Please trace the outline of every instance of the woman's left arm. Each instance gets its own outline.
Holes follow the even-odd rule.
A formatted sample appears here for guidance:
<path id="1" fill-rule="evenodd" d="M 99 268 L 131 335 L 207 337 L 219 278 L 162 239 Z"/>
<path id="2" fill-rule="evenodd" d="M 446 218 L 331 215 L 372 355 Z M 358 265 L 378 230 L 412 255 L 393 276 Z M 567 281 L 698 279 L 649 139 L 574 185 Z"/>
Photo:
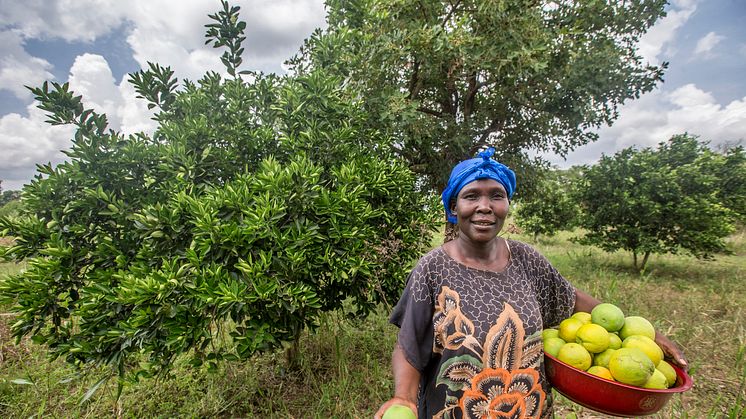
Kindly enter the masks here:
<path id="1" fill-rule="evenodd" d="M 601 303 L 599 300 L 597 300 L 588 294 L 576 288 L 575 289 L 575 304 L 573 312 L 575 313 L 580 312 L 585 312 L 590 313 L 595 306 Z"/>
<path id="2" fill-rule="evenodd" d="M 688 364 L 682 352 L 677 345 L 661 333 L 656 331 L 655 341 L 663 351 L 666 358 L 671 360 L 680 367 L 685 370 L 688 370 Z M 575 301 L 574 312 L 584 311 L 585 312 L 590 313 L 595 306 L 601 303 L 601 302 L 584 292 L 576 288 L 575 289 L 575 293 L 576 297 Z"/>

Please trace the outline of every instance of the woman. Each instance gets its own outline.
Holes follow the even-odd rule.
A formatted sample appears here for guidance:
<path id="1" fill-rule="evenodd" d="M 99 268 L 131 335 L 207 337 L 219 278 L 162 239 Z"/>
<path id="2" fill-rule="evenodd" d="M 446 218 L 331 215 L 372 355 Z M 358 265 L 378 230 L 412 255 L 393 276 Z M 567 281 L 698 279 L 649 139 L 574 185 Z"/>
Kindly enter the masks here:
<path id="1" fill-rule="evenodd" d="M 489 416 L 490 412 L 500 412 L 529 417 L 543 417 L 552 415 L 551 390 L 544 374 L 541 330 L 579 311 L 590 312 L 599 301 L 575 288 L 556 271 L 543 256 L 527 245 L 498 237 L 508 214 L 510 200 L 516 188 L 515 175 L 509 168 L 491 159 L 495 149 L 490 148 L 475 158 L 459 163 L 453 170 L 442 197 L 448 220 L 458 226 L 458 237 L 422 257 L 410 275 L 407 286 L 389 320 L 400 327 L 397 344 L 391 356 L 396 395 L 381 406 L 376 415 L 378 419 L 391 404 L 407 405 L 422 418 L 460 418 Z M 663 335 L 657 335 L 656 340 L 666 354 L 684 368 L 687 364 L 680 350 Z"/>

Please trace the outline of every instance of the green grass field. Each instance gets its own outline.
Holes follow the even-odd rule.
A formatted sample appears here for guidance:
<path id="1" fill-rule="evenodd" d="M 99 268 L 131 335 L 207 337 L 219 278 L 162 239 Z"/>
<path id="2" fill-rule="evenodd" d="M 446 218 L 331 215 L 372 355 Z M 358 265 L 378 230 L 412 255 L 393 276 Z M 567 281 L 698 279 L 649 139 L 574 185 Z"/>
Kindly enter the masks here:
<path id="1" fill-rule="evenodd" d="M 185 359 L 175 362 L 171 376 L 126 386 L 118 404 L 115 400 L 116 383 L 112 380 L 104 385 L 85 403 L 80 403 L 88 389 L 98 381 L 100 373 L 78 378 L 63 361 L 47 361 L 44 349 L 25 340 L 17 344 L 9 337 L 9 328 L 14 321 L 8 306 L 0 309 L 0 417 L 212 417 L 347 418 L 370 417 L 392 393 L 393 385 L 390 369 L 390 353 L 396 337 L 396 328 L 387 324 L 388 308 L 382 307 L 365 321 L 347 321 L 342 313 L 329 313 L 316 334 L 302 336 L 299 367 L 289 370 L 282 351 L 264 354 L 244 363 L 225 363 L 214 373 L 188 367 Z M 602 300 L 616 303 L 629 315 L 641 315 L 653 321 L 658 329 L 682 346 L 690 363 L 694 386 L 688 393 L 675 396 L 656 417 L 664 418 L 677 417 L 746 417 L 746 235 L 743 231 L 728 240 L 734 254 L 704 261 L 685 256 L 653 256 L 645 273 L 639 276 L 631 267 L 631 255 L 624 253 L 608 254 L 593 248 L 580 246 L 569 241 L 570 233 L 532 243 L 575 285 Z M 604 417 L 561 398 L 556 407 L 557 417 Z M 0 276 L 15 272 L 24 266 L 0 264 Z M 516 239 L 531 242 L 527 236 L 511 235 Z"/>

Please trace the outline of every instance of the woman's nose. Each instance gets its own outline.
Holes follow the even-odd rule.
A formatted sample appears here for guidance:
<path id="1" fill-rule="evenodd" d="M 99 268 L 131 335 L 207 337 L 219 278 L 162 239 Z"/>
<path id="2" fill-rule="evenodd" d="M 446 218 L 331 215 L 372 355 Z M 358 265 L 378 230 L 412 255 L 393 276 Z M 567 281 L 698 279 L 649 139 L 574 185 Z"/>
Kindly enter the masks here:
<path id="1" fill-rule="evenodd" d="M 492 209 L 490 205 L 490 201 L 488 197 L 481 197 L 477 202 L 477 211 L 480 211 L 484 212 L 486 211 L 491 213 Z"/>

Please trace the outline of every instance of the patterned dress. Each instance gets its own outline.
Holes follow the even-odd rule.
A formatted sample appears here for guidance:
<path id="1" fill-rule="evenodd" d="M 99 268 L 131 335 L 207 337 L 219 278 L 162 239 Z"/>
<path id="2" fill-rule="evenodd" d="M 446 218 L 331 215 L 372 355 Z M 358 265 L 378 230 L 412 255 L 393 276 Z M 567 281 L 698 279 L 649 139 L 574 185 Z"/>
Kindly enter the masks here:
<path id="1" fill-rule="evenodd" d="M 390 322 L 400 327 L 398 338 L 406 358 L 421 374 L 418 407 L 419 418 L 502 418 L 547 417 L 552 415 L 551 391 L 544 374 L 541 332 L 544 326 L 555 325 L 572 313 L 575 301 L 574 289 L 543 256 L 526 244 L 509 240 L 510 261 L 502 272 L 486 271 L 465 266 L 452 258 L 440 247 L 423 256 L 411 273 L 406 287 L 390 318 Z"/>

